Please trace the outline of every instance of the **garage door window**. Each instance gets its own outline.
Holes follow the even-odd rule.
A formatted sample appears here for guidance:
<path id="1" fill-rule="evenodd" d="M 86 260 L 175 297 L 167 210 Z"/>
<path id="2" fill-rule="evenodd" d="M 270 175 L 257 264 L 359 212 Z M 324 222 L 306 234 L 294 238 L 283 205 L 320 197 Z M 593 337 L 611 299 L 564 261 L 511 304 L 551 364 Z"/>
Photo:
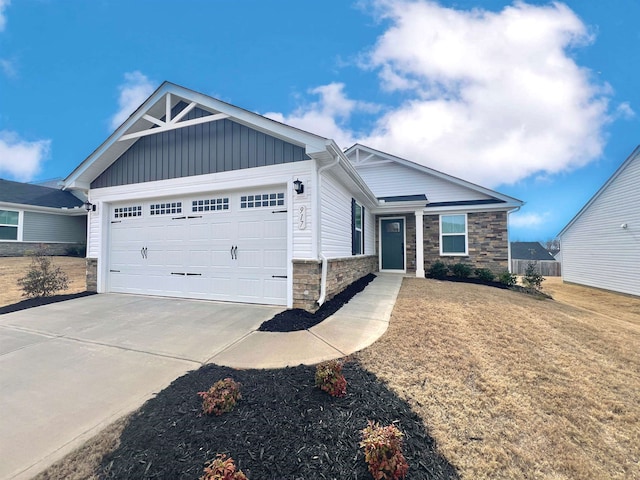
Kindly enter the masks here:
<path id="1" fill-rule="evenodd" d="M 114 208 L 114 218 L 140 217 L 142 216 L 142 208 L 141 204 L 136 206 L 132 206 L 120 207 Z"/>
<path id="2" fill-rule="evenodd" d="M 192 203 L 192 212 L 201 212 L 218 211 L 222 211 L 229 210 L 229 198 L 215 198 L 199 200 L 194 200 Z"/>
<path id="3" fill-rule="evenodd" d="M 162 203 L 154 204 L 150 205 L 150 214 L 153 216 L 158 215 L 173 214 L 182 213 L 182 202 L 173 202 L 169 203 Z"/>
<path id="4" fill-rule="evenodd" d="M 241 196 L 241 209 L 254 208 L 267 207 L 284 206 L 284 193 L 265 193 L 267 194 L 262 194 Z"/>
<path id="5" fill-rule="evenodd" d="M 4 210 L 0 210 L 0 240 L 18 240 L 18 234 L 19 212 L 15 211 Z"/>

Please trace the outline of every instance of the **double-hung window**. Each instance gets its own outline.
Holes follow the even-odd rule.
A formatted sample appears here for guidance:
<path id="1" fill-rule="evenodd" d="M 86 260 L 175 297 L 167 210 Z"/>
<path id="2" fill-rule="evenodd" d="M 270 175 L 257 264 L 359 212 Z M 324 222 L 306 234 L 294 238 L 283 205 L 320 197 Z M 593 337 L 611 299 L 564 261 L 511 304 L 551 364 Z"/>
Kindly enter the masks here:
<path id="1" fill-rule="evenodd" d="M 453 256 L 458 255 L 467 255 L 468 245 L 467 214 L 457 214 L 453 215 L 440 215 L 440 254 Z"/>
<path id="2" fill-rule="evenodd" d="M 18 211 L 4 210 L 0 210 L 0 240 L 18 240 L 19 213 Z"/>
<path id="3" fill-rule="evenodd" d="M 352 255 L 359 255 L 364 253 L 364 207 L 352 199 Z"/>

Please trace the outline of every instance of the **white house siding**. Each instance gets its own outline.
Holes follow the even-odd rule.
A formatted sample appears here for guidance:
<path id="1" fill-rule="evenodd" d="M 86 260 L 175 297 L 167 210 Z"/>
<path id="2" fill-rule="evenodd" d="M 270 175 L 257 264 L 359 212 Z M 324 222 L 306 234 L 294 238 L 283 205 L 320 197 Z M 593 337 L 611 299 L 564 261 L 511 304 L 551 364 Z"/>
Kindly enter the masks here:
<path id="1" fill-rule="evenodd" d="M 374 194 L 378 197 L 425 194 L 430 202 L 444 202 L 491 199 L 488 195 L 455 184 L 451 182 L 396 163 L 370 163 L 372 164 L 355 165 L 356 170 L 365 181 Z"/>
<path id="2" fill-rule="evenodd" d="M 351 200 L 354 196 L 336 177 L 325 173 L 322 179 L 321 212 L 322 249 L 326 258 L 338 258 L 352 256 Z M 375 219 L 365 204 L 364 232 L 365 254 L 375 254 L 375 237 L 374 230 Z M 362 198 L 354 197 L 358 203 L 364 204 Z"/>
<path id="3" fill-rule="evenodd" d="M 566 281 L 636 295 L 640 295 L 640 223 L 640 190 L 638 186 L 640 179 L 640 158 L 637 157 L 613 180 L 563 234 L 561 238 L 562 268 L 562 277 Z M 621 228 L 624 223 L 628 228 Z"/>

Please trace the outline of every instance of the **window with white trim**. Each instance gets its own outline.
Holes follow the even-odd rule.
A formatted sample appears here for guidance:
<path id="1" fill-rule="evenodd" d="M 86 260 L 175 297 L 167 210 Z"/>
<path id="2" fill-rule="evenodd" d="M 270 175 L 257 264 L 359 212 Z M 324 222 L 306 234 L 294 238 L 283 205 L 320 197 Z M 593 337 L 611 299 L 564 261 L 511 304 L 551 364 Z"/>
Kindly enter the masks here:
<path id="1" fill-rule="evenodd" d="M 284 193 L 267 193 L 265 194 L 261 194 L 249 195 L 241 196 L 241 209 L 254 208 L 267 207 L 284 206 Z"/>
<path id="2" fill-rule="evenodd" d="M 218 211 L 229 210 L 229 198 L 226 197 L 222 198 L 214 198 L 198 200 L 192 200 L 192 212 L 201 212 Z"/>
<path id="3" fill-rule="evenodd" d="M 142 216 L 142 205 L 138 205 L 134 206 L 120 207 L 114 208 L 114 218 L 138 217 Z"/>
<path id="4" fill-rule="evenodd" d="M 453 215 L 440 215 L 440 255 L 467 255 L 467 247 L 468 243 L 467 232 L 467 214 L 457 214 Z"/>
<path id="5" fill-rule="evenodd" d="M 171 203 L 166 203 L 150 204 L 150 215 L 155 216 L 160 215 L 173 214 L 177 214 L 182 213 L 182 202 L 169 202 Z"/>
<path id="6" fill-rule="evenodd" d="M 18 211 L 4 210 L 0 210 L 0 240 L 18 240 L 18 234 L 19 218 L 20 216 Z"/>

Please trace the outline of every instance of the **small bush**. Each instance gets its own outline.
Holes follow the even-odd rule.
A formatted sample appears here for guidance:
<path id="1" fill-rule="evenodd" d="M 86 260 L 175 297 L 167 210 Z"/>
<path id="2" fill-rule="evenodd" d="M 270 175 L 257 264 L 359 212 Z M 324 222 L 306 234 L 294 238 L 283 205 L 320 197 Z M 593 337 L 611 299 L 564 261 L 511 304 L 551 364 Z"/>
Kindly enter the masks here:
<path id="1" fill-rule="evenodd" d="M 216 382 L 207 392 L 198 392 L 198 395 L 203 399 L 202 408 L 205 414 L 221 415 L 232 410 L 238 401 L 242 398 L 240 391 L 241 384 L 236 382 L 230 378 L 226 378 Z"/>
<path id="2" fill-rule="evenodd" d="M 218 454 L 216 459 L 213 460 L 205 466 L 203 475 L 200 478 L 200 480 L 248 480 L 247 478 L 241 470 L 236 471 L 236 466 L 233 459 L 231 457 L 227 458 L 225 454 Z"/>
<path id="3" fill-rule="evenodd" d="M 317 364 L 315 376 L 315 386 L 335 397 L 344 397 L 346 394 L 346 387 L 347 383 L 343 373 L 342 375 L 343 362 L 335 360 Z"/>
<path id="4" fill-rule="evenodd" d="M 522 280 L 525 287 L 530 288 L 540 291 L 542 282 L 545 280 L 541 274 L 536 271 L 537 262 L 529 262 L 526 269 Z"/>
<path id="5" fill-rule="evenodd" d="M 26 276 L 17 280 L 17 284 L 23 291 L 22 295 L 31 298 L 53 296 L 57 291 L 68 289 L 68 276 L 60 268 L 52 263 L 51 258 L 47 256 L 45 247 L 41 247 L 34 252 L 31 264 L 27 272 Z"/>
<path id="6" fill-rule="evenodd" d="M 365 459 L 368 465 L 368 469 L 374 479 L 381 480 L 405 478 L 408 470 L 408 465 L 405 458 L 402 453 L 402 434 L 396 426 L 392 425 L 382 427 L 377 423 L 369 421 L 367 427 L 361 431 L 362 439 L 359 446 L 364 449 Z"/>
<path id="7" fill-rule="evenodd" d="M 437 279 L 443 279 L 447 276 L 448 272 L 448 268 L 442 261 L 437 261 L 432 264 L 427 272 L 427 277 Z"/>
<path id="8" fill-rule="evenodd" d="M 489 282 L 494 281 L 495 277 L 495 275 L 490 269 L 484 268 L 477 268 L 474 272 L 475 276 L 480 280 Z"/>
<path id="9" fill-rule="evenodd" d="M 509 287 L 515 286 L 517 282 L 517 276 L 507 271 L 505 271 L 498 275 L 498 281 L 503 284 Z"/>
<path id="10" fill-rule="evenodd" d="M 473 271 L 471 266 L 463 263 L 458 263 L 451 266 L 451 270 L 454 276 L 460 278 L 466 278 L 470 277 Z"/>

